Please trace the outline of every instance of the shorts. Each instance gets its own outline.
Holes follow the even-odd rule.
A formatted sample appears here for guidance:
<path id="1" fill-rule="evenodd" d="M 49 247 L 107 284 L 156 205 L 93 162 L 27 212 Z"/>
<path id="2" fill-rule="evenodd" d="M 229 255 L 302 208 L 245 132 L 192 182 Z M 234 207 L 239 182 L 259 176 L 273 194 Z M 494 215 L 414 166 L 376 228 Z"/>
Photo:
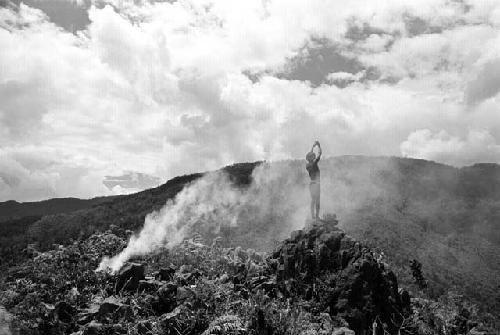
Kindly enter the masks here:
<path id="1" fill-rule="evenodd" d="M 318 201 L 319 203 L 320 197 L 320 183 L 316 182 L 311 182 L 309 186 L 310 190 L 311 197 L 313 201 Z"/>

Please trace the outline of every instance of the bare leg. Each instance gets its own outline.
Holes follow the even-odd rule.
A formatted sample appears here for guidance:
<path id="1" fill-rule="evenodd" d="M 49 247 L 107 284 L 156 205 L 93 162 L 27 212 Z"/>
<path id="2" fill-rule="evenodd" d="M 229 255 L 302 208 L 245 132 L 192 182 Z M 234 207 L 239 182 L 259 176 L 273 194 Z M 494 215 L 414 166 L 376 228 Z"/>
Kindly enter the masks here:
<path id="1" fill-rule="evenodd" d="M 316 200 L 315 206 L 316 212 L 316 216 L 314 216 L 318 219 L 319 219 L 320 205 L 320 201 L 318 200 Z"/>
<path id="2" fill-rule="evenodd" d="M 311 199 L 310 207 L 311 213 L 312 220 L 313 219 L 315 219 L 315 203 L 314 199 Z"/>

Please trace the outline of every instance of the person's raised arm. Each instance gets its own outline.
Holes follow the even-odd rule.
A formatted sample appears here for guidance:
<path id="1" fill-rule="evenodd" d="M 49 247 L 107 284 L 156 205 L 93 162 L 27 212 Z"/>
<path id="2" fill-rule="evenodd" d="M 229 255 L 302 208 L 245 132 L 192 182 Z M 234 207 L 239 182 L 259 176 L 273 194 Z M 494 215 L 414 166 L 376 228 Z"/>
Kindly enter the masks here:
<path id="1" fill-rule="evenodd" d="M 322 153 L 322 151 L 319 141 L 316 141 L 314 145 L 317 145 L 318 147 L 318 154 L 315 160 L 315 162 L 318 162 L 320 160 Z"/>

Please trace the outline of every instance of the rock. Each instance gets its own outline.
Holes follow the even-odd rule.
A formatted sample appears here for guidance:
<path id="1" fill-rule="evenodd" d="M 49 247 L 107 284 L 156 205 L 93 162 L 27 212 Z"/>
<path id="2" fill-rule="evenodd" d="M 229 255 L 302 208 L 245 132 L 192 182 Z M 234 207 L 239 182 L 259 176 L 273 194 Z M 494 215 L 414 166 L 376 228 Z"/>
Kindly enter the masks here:
<path id="1" fill-rule="evenodd" d="M 340 243 L 342 239 L 345 235 L 343 232 L 339 231 L 335 232 L 329 232 L 321 235 L 320 237 L 320 241 L 326 244 L 330 250 L 334 251 L 338 251 L 340 248 Z"/>
<path id="2" fill-rule="evenodd" d="M 138 288 L 140 280 L 145 279 L 144 275 L 145 271 L 144 265 L 135 263 L 129 263 L 123 267 L 119 272 L 117 276 L 117 280 L 115 286 L 115 294 L 117 294 L 123 290 L 134 291 Z"/>
<path id="3" fill-rule="evenodd" d="M 163 285 L 158 289 L 157 294 L 157 300 L 152 304 L 155 311 L 161 314 L 171 312 L 177 305 L 176 296 L 177 298 L 177 292 L 178 288 L 176 284 L 170 282 Z"/>
<path id="4" fill-rule="evenodd" d="M 55 313 L 55 314 L 60 321 L 64 323 L 70 323 L 73 321 L 73 317 L 75 316 L 77 312 L 75 308 L 68 303 L 64 301 L 61 301 L 56 304 L 54 309 Z"/>
<path id="5" fill-rule="evenodd" d="M 100 317 L 104 317 L 108 315 L 108 314 L 112 314 L 116 311 L 123 305 L 117 298 L 113 297 L 109 297 L 104 300 L 104 301 L 100 306 L 98 312 L 98 316 Z"/>
<path id="6" fill-rule="evenodd" d="M 131 307 L 127 304 L 122 303 L 120 300 L 115 297 L 107 297 L 99 307 L 99 309 L 96 315 L 99 319 L 99 320 L 112 318 L 115 319 L 124 319 L 129 320 L 133 318 L 133 312 Z"/>
<path id="7" fill-rule="evenodd" d="M 158 290 L 162 283 L 158 280 L 152 279 L 148 279 L 150 280 L 141 280 L 139 281 L 138 290 L 140 292 L 154 292 Z"/>
<path id="8" fill-rule="evenodd" d="M 355 332 L 352 330 L 348 328 L 344 327 L 339 327 L 341 328 L 335 328 L 331 335 L 355 335 Z"/>
<path id="9" fill-rule="evenodd" d="M 172 280 L 176 271 L 175 267 L 172 265 L 171 265 L 167 268 L 163 268 L 159 270 L 157 274 L 155 274 L 155 279 L 159 281 L 168 281 Z"/>
<path id="10" fill-rule="evenodd" d="M 402 297 L 398 292 L 398 284 L 395 275 L 377 262 L 369 250 L 347 235 L 334 225 L 322 220 L 318 220 L 302 232 L 296 232 L 278 248 L 271 257 L 273 261 L 278 263 L 275 273 L 277 291 L 286 296 L 300 295 L 306 301 L 320 297 L 325 303 L 331 317 L 343 320 L 347 323 L 348 327 L 338 329 L 338 334 L 363 334 L 370 331 L 374 318 L 378 317 L 390 334 L 396 333 L 399 325 L 409 305 L 407 293 Z M 327 291 L 318 290 L 318 283 L 322 287 L 330 287 Z"/>
<path id="11" fill-rule="evenodd" d="M 95 321 L 92 321 L 91 323 L 86 326 L 85 327 L 82 335 L 100 335 L 104 333 L 105 329 L 104 325 Z"/>
<path id="12" fill-rule="evenodd" d="M 405 315 L 407 315 L 411 314 L 412 309 L 411 308 L 411 299 L 410 295 L 407 290 L 402 290 L 400 294 L 401 298 L 401 302 L 403 310 L 405 313 Z"/>

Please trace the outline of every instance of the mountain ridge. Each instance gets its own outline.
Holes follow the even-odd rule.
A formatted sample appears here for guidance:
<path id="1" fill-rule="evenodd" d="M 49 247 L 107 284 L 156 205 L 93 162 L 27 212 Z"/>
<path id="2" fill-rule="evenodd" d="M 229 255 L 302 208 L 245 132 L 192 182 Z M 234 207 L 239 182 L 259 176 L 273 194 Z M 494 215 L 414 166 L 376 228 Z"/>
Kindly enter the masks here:
<path id="1" fill-rule="evenodd" d="M 341 218 L 341 227 L 359 240 L 384 253 L 391 263 L 396 264 L 396 273 L 406 284 L 412 284 L 412 279 L 408 269 L 410 260 L 416 259 L 423 264 L 423 271 L 429 281 L 428 294 L 438 298 L 453 288 L 464 294 L 484 310 L 500 311 L 500 303 L 494 279 L 500 275 L 500 266 L 491 255 L 500 253 L 500 233 L 498 227 L 500 216 L 500 167 L 496 164 L 477 164 L 469 167 L 457 168 L 429 161 L 392 157 L 343 156 L 321 160 L 323 211 L 335 213 Z M 158 187 L 122 197 L 88 208 L 69 213 L 55 214 L 39 218 L 25 225 L 25 230 L 18 234 L 20 247 L 2 251 L 2 255 L 20 254 L 27 243 L 35 243 L 40 250 L 49 250 L 53 244 L 66 244 L 114 226 L 135 231 L 141 228 L 147 215 L 162 208 L 167 201 L 174 198 L 186 185 L 190 185 L 205 174 L 199 173 L 174 178 Z M 307 177 L 301 160 L 271 163 L 279 174 L 268 186 L 275 193 L 274 201 L 282 202 L 298 193 L 307 207 Z M 233 234 L 234 241 L 246 248 L 253 247 L 269 249 L 286 234 L 287 230 L 277 224 L 283 219 L 270 213 L 269 225 L 253 221 L 243 224 Z M 235 185 L 245 187 L 252 183 L 253 170 L 264 162 L 238 164 L 224 168 Z M 17 238 L 5 238 L 5 244 Z M 0 224 L 0 229 L 5 229 L 6 224 Z M 289 185 L 300 185 L 298 189 Z"/>

